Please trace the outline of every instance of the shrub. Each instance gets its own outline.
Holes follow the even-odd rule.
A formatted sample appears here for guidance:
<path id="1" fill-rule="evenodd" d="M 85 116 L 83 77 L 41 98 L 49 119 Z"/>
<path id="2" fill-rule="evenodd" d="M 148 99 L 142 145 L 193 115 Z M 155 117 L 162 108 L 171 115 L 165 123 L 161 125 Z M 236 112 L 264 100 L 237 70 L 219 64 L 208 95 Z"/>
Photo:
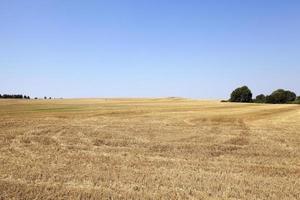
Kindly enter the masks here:
<path id="1" fill-rule="evenodd" d="M 295 101 L 296 104 L 300 104 L 300 96 L 298 96 Z"/>
<path id="2" fill-rule="evenodd" d="M 280 104 L 280 103 L 282 104 L 290 102 L 295 101 L 296 97 L 296 94 L 294 92 L 288 91 L 281 89 L 279 89 L 275 91 L 270 95 L 266 97 L 266 101 L 267 103 Z"/>
<path id="3" fill-rule="evenodd" d="M 21 94 L 2 94 L 4 95 L 0 95 L 0 98 L 5 98 L 8 99 L 6 98 L 13 99 L 22 99 L 27 97 L 25 96 L 24 96 Z"/>
<path id="4" fill-rule="evenodd" d="M 252 93 L 250 89 L 246 86 L 241 87 L 236 89 L 231 93 L 230 102 L 251 102 L 252 100 Z"/>
<path id="5" fill-rule="evenodd" d="M 265 103 L 266 101 L 266 96 L 263 94 L 261 94 L 255 97 L 257 98 L 253 101 L 256 103 Z"/>
<path id="6" fill-rule="evenodd" d="M 297 97 L 295 93 L 291 91 L 286 91 L 287 98 L 289 102 L 295 101 Z"/>

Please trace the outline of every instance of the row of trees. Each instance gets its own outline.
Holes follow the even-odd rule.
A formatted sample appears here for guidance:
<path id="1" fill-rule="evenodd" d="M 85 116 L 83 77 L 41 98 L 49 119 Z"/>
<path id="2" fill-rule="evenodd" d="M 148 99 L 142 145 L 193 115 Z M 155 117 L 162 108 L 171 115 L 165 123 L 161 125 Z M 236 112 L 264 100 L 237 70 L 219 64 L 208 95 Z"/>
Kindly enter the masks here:
<path id="1" fill-rule="evenodd" d="M 231 94 L 230 100 L 228 101 L 233 102 L 245 102 L 264 103 L 278 104 L 295 103 L 300 103 L 300 97 L 296 97 L 298 96 L 293 92 L 288 90 L 279 89 L 273 92 L 269 95 L 260 94 L 254 99 L 252 99 L 252 93 L 250 89 L 246 86 L 244 86 L 234 90 Z"/>
<path id="2" fill-rule="evenodd" d="M 0 98 L 5 99 L 31 99 L 30 96 L 28 96 L 20 94 L 5 94 L 1 95 L 0 93 Z M 46 97 L 45 95 L 44 99 L 55 99 L 51 97 Z M 38 99 L 38 97 L 33 98 L 36 99 Z"/>
<path id="3" fill-rule="evenodd" d="M 31 99 L 30 96 L 28 96 L 20 94 L 5 94 L 1 95 L 0 93 L 0 98 L 5 99 Z M 51 97 L 46 97 L 45 95 L 44 99 L 55 99 Z M 36 99 L 38 99 L 38 97 L 33 98 Z"/>
<path id="4" fill-rule="evenodd" d="M 30 96 L 28 96 L 20 94 L 5 94 L 1 95 L 0 93 L 0 98 L 9 99 L 30 99 Z"/>

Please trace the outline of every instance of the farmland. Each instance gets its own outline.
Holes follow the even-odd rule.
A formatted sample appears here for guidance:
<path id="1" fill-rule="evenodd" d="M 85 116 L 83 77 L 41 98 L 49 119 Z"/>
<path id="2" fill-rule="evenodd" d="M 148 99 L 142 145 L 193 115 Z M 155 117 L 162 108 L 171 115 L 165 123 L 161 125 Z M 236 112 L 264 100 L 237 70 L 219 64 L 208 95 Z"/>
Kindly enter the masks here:
<path id="1" fill-rule="evenodd" d="M 158 98 L 156 99 L 71 99 L 49 100 L 0 100 L 0 199 L 300 199 L 300 105 L 281 105 L 222 103 L 218 101 L 205 101 L 176 98 Z"/>

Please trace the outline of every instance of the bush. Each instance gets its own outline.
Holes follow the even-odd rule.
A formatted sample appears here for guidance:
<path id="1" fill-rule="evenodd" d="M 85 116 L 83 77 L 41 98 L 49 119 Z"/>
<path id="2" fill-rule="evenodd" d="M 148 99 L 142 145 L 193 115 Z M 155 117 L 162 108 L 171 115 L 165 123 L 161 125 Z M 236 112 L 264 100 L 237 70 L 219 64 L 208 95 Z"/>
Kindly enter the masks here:
<path id="1" fill-rule="evenodd" d="M 21 95 L 23 94 L 2 94 L 4 95 L 0 95 L 0 98 L 11 99 L 22 99 L 26 97 L 26 96 Z"/>
<path id="2" fill-rule="evenodd" d="M 266 96 L 263 94 L 261 94 L 255 97 L 257 98 L 253 101 L 256 103 L 265 103 L 266 101 Z"/>
<path id="3" fill-rule="evenodd" d="M 295 93 L 290 91 L 286 91 L 286 93 L 288 101 L 289 102 L 295 101 L 297 97 Z"/>
<path id="4" fill-rule="evenodd" d="M 250 89 L 246 86 L 245 86 L 238 88 L 234 90 L 231 94 L 230 102 L 251 102 L 252 100 L 252 93 Z"/>
<path id="5" fill-rule="evenodd" d="M 296 99 L 296 94 L 294 92 L 288 91 L 281 89 L 279 89 L 275 91 L 270 95 L 266 97 L 266 103 L 281 104 L 282 104 L 295 101 Z"/>
<path id="6" fill-rule="evenodd" d="M 300 96 L 298 96 L 295 101 L 294 103 L 299 104 L 300 104 Z"/>

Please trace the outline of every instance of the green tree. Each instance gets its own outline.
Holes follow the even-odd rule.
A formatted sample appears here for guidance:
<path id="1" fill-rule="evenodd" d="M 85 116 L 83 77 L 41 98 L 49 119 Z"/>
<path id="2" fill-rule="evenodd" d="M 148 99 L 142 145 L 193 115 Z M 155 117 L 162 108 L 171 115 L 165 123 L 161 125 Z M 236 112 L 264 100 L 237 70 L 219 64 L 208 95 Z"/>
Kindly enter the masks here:
<path id="1" fill-rule="evenodd" d="M 298 96 L 295 101 L 295 103 L 300 104 L 300 96 Z"/>
<path id="2" fill-rule="evenodd" d="M 296 94 L 294 92 L 288 91 L 281 89 L 279 89 L 275 91 L 270 95 L 266 97 L 266 103 L 280 104 L 284 104 L 290 102 L 292 102 L 296 100 Z"/>
<path id="3" fill-rule="evenodd" d="M 246 86 L 241 87 L 236 89 L 231 93 L 230 102 L 251 102 L 252 100 L 252 93 L 250 89 Z"/>
<path id="4" fill-rule="evenodd" d="M 261 94 L 255 97 L 257 98 L 254 100 L 254 102 L 259 103 L 265 103 L 266 101 L 266 96 L 263 94 Z"/>
<path id="5" fill-rule="evenodd" d="M 295 93 L 291 91 L 287 90 L 286 92 L 285 90 L 287 97 L 288 101 L 290 102 L 295 101 L 297 97 Z"/>

